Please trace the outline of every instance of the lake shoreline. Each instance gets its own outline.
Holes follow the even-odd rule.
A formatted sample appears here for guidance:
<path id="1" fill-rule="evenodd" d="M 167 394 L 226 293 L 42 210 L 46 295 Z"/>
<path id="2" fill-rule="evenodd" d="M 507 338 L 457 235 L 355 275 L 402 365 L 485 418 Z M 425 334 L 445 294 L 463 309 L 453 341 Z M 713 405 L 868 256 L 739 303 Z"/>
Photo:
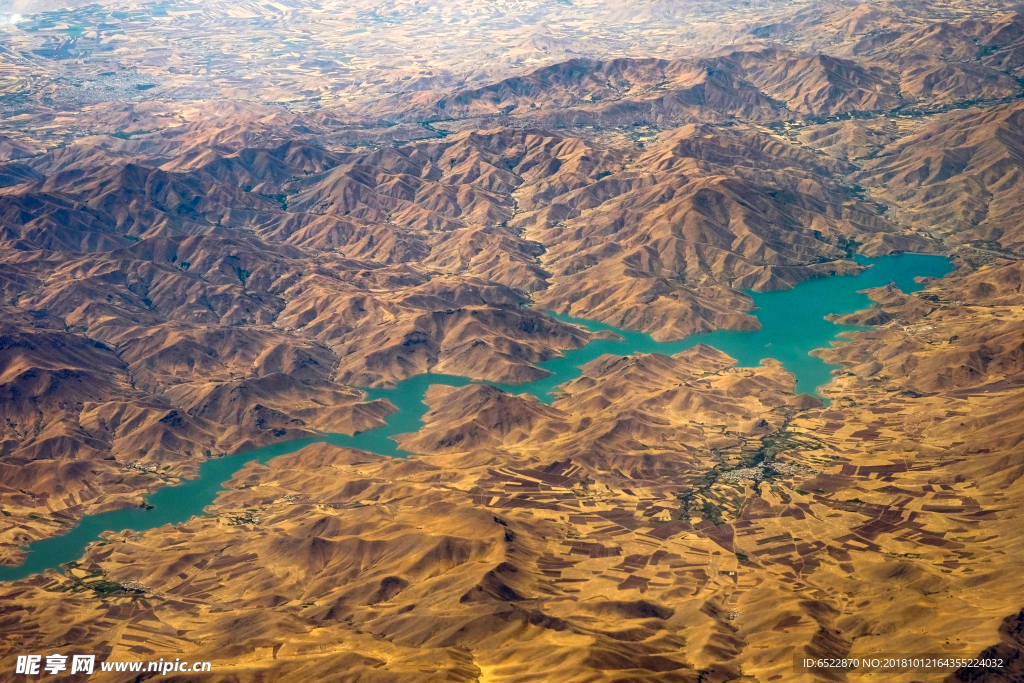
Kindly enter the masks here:
<path id="1" fill-rule="evenodd" d="M 479 382 L 515 394 L 529 393 L 548 406 L 560 398 L 557 387 L 582 375 L 581 367 L 605 354 L 627 356 L 636 353 L 661 353 L 671 356 L 704 343 L 734 357 L 737 368 L 756 367 L 767 357 L 780 362 L 795 378 L 794 394 L 816 394 L 817 388 L 831 381 L 833 367 L 810 352 L 827 346 L 845 332 L 863 330 L 864 326 L 842 325 L 826 320 L 825 315 L 854 313 L 872 303 L 861 291 L 894 282 L 907 294 L 924 288 L 914 280 L 919 277 L 942 277 L 953 269 L 946 255 L 859 257 L 873 265 L 858 274 L 806 280 L 792 289 L 752 294 L 763 329 L 749 332 L 719 330 L 670 342 L 657 342 L 645 333 L 619 329 L 604 323 L 553 313 L 549 315 L 565 322 L 582 325 L 592 333 L 613 332 L 619 339 L 601 338 L 536 365 L 552 374 L 520 385 L 479 381 L 456 375 L 424 373 L 401 380 L 394 387 L 363 389 L 367 400 L 387 399 L 396 407 L 382 426 L 349 435 L 332 433 L 280 442 L 247 451 L 208 459 L 200 464 L 199 477 L 159 489 L 145 498 L 143 505 L 84 516 L 68 533 L 35 541 L 26 547 L 27 559 L 19 566 L 0 566 L 0 581 L 16 581 L 79 559 L 102 532 L 128 530 L 143 531 L 168 524 L 179 524 L 204 513 L 231 477 L 250 462 L 265 463 L 272 458 L 293 453 L 317 442 L 369 452 L 384 457 L 408 457 L 392 437 L 418 431 L 428 407 L 423 401 L 428 387 L 439 384 L 460 387 Z"/>

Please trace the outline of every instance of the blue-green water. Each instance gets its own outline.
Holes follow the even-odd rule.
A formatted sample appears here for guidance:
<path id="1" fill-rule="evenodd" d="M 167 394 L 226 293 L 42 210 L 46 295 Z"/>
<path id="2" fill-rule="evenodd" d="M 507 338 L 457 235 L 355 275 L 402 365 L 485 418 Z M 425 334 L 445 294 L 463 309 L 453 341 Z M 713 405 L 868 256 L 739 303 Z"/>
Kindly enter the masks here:
<path id="1" fill-rule="evenodd" d="M 556 315 L 562 321 L 581 324 L 592 331 L 608 330 L 617 333 L 622 340 L 594 340 L 584 347 L 538 364 L 551 375 L 522 385 L 491 384 L 515 394 L 528 393 L 549 404 L 557 397 L 556 387 L 581 375 L 579 367 L 604 354 L 660 353 L 672 355 L 704 342 L 736 358 L 740 367 L 754 367 L 767 357 L 779 360 L 797 378 L 797 392 L 811 392 L 831 379 L 831 367 L 808 352 L 825 347 L 842 331 L 858 328 L 836 325 L 823 318 L 830 313 L 843 314 L 866 308 L 871 302 L 857 290 L 886 285 L 892 279 L 905 293 L 920 290 L 914 276 L 943 277 L 951 268 L 944 257 L 911 254 L 857 260 L 872 267 L 860 275 L 826 278 L 808 281 L 791 290 L 752 294 L 762 329 L 756 332 L 719 331 L 662 344 L 644 333 L 621 330 L 605 324 Z M 146 499 L 153 509 L 131 508 L 84 517 L 69 533 L 31 543 L 26 561 L 18 567 L 0 567 L 0 581 L 17 580 L 80 558 L 88 544 L 96 540 L 102 531 L 127 529 L 142 530 L 183 522 L 202 513 L 214 500 L 223 483 L 248 462 L 265 462 L 275 457 L 291 453 L 311 444 L 323 442 L 389 456 L 405 457 L 392 436 L 418 431 L 427 410 L 422 398 L 430 385 L 465 386 L 473 381 L 458 375 L 422 374 L 399 382 L 393 389 L 367 389 L 368 400 L 386 398 L 397 407 L 385 426 L 353 435 L 331 434 L 270 445 L 243 453 L 208 460 L 200 466 L 198 478 L 156 491 Z"/>

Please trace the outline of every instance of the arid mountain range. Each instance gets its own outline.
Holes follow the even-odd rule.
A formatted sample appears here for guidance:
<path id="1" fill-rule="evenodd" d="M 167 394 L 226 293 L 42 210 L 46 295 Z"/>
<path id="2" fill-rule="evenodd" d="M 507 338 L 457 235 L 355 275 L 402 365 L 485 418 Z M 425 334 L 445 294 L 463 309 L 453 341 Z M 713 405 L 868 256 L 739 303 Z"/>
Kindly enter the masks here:
<path id="1" fill-rule="evenodd" d="M 624 2 L 262 4 L 106 3 L 27 14 L 0 27 L 0 564 L 21 564 L 29 542 L 59 535 L 87 515 L 144 504 L 146 494 L 194 476 L 208 459 L 327 432 L 351 434 L 382 426 L 397 406 L 365 393 L 428 372 L 472 378 L 468 387 L 431 386 L 422 428 L 396 437 L 407 459 L 319 444 L 237 471 L 203 517 L 144 531 L 112 529 L 71 566 L 0 585 L 0 680 L 12 680 L 16 654 L 94 652 L 113 658 L 213 660 L 213 681 L 754 681 L 883 680 L 866 674 L 796 672 L 792 657 L 932 653 L 1005 658 L 1006 667 L 881 674 L 889 681 L 1014 681 L 1024 676 L 1024 594 L 1019 587 L 1024 496 L 1024 16 L 1009 4 L 946 2 L 628 3 Z M 863 310 L 834 320 L 863 327 L 815 353 L 837 368 L 819 397 L 794 393 L 794 376 L 770 356 L 751 369 L 704 343 L 677 355 L 603 356 L 587 364 L 551 404 L 494 387 L 544 378 L 540 363 L 604 337 L 549 314 L 569 314 L 669 341 L 719 330 L 758 330 L 752 295 L 864 271 L 856 257 L 907 252 L 946 255 L 954 270 L 916 293 L 874 287 Z"/>

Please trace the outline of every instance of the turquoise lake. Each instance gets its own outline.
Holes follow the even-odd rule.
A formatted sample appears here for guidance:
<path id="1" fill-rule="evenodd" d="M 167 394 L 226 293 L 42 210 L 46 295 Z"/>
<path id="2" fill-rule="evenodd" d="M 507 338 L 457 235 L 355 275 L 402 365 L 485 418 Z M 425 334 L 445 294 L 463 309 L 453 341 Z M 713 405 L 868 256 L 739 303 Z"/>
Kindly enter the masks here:
<path id="1" fill-rule="evenodd" d="M 604 354 L 660 353 L 672 355 L 701 343 L 716 347 L 736 359 L 739 367 L 755 367 L 765 357 L 779 360 L 797 379 L 797 393 L 811 393 L 830 380 L 832 367 L 808 353 L 814 349 L 827 347 L 841 332 L 860 328 L 835 324 L 824 319 L 826 315 L 849 313 L 869 307 L 871 301 L 857 290 L 886 285 L 892 280 L 907 294 L 922 288 L 914 280 L 915 276 L 942 277 L 952 268 L 946 257 L 908 254 L 870 259 L 856 256 L 857 262 L 872 266 L 861 275 L 824 278 L 808 281 L 791 290 L 751 294 L 763 329 L 755 332 L 720 331 L 665 343 L 657 342 L 644 333 L 622 330 L 605 324 L 553 314 L 557 319 L 582 325 L 593 331 L 609 330 L 618 334 L 622 340 L 599 340 L 538 365 L 552 375 L 523 385 L 489 383 L 514 394 L 528 393 L 549 404 L 555 399 L 560 385 L 581 375 L 580 366 Z M 26 561 L 18 567 L 0 567 L 0 581 L 17 580 L 80 558 L 88 544 L 97 540 L 102 531 L 130 529 L 139 531 L 187 521 L 213 502 L 223 483 L 248 462 L 264 462 L 314 443 L 326 443 L 397 457 L 406 457 L 391 436 L 418 431 L 428 407 L 421 401 L 429 385 L 466 386 L 474 380 L 453 375 L 423 374 L 399 382 L 393 389 L 367 389 L 368 400 L 387 398 L 398 408 L 384 426 L 354 435 L 332 434 L 274 444 L 238 454 L 209 459 L 200 466 L 198 478 L 158 490 L 146 499 L 153 509 L 131 508 L 84 517 L 69 533 L 31 543 Z"/>

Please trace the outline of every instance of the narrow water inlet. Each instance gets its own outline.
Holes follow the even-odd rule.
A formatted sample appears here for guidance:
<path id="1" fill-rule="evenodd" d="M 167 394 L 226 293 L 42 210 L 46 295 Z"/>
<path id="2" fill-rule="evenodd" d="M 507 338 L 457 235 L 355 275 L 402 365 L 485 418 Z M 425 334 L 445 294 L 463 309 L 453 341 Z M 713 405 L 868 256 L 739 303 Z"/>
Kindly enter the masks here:
<path id="1" fill-rule="evenodd" d="M 858 291 L 894 283 L 907 294 L 922 288 L 914 277 L 942 277 L 952 269 L 948 260 L 941 256 L 908 254 L 873 258 L 856 257 L 857 262 L 872 266 L 860 274 L 810 280 L 790 290 L 752 294 L 762 329 L 755 332 L 718 331 L 673 342 L 657 342 L 645 333 L 623 330 L 601 323 L 552 314 L 562 321 L 580 324 L 595 332 L 605 330 L 617 333 L 621 340 L 600 339 L 538 365 L 551 375 L 520 385 L 487 383 L 514 394 L 530 393 L 546 404 L 556 399 L 555 388 L 581 375 L 580 367 L 604 354 L 662 353 L 670 356 L 702 343 L 715 347 L 736 359 L 739 367 L 755 367 L 765 358 L 774 358 L 796 377 L 796 393 L 815 393 L 817 388 L 830 380 L 833 367 L 808 353 L 814 349 L 826 347 L 842 332 L 860 328 L 835 324 L 825 319 L 825 315 L 850 313 L 870 306 L 870 300 Z M 0 581 L 18 580 L 80 558 L 88 545 L 104 531 L 130 529 L 141 531 L 186 521 L 212 503 L 226 481 L 249 461 L 264 463 L 277 456 L 289 454 L 315 443 L 327 443 L 393 457 L 405 457 L 392 436 L 417 431 L 428 408 L 422 399 L 430 385 L 466 386 L 474 380 L 454 375 L 422 374 L 403 380 L 391 389 L 367 389 L 368 400 L 386 398 L 398 408 L 381 427 L 353 435 L 331 434 L 273 444 L 238 454 L 210 459 L 200 465 L 198 478 L 158 490 L 146 499 L 152 509 L 130 508 L 88 516 L 66 534 L 30 543 L 26 561 L 18 567 L 0 567 Z"/>

